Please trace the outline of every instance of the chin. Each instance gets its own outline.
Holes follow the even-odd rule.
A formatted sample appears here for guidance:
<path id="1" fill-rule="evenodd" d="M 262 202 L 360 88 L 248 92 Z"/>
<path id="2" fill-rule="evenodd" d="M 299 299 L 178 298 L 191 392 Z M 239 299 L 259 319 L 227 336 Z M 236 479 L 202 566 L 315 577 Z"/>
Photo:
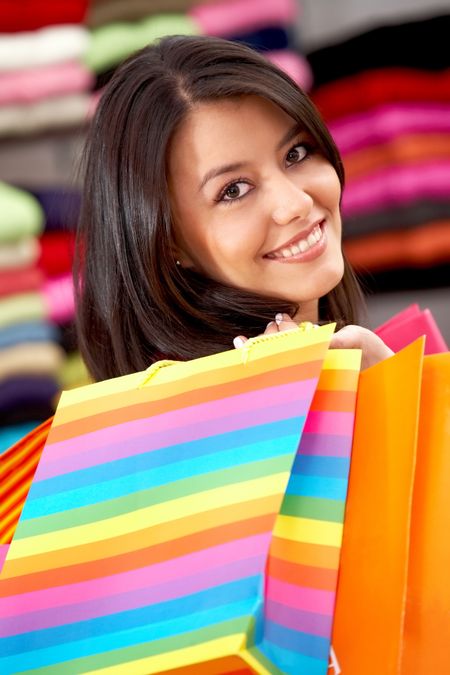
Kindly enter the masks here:
<path id="1" fill-rule="evenodd" d="M 308 288 L 303 287 L 300 298 L 296 293 L 289 297 L 289 300 L 298 304 L 309 302 L 316 300 L 325 296 L 338 286 L 342 279 L 344 274 L 344 264 L 342 259 L 342 264 L 325 270 L 320 271 L 311 284 L 308 284 Z"/>

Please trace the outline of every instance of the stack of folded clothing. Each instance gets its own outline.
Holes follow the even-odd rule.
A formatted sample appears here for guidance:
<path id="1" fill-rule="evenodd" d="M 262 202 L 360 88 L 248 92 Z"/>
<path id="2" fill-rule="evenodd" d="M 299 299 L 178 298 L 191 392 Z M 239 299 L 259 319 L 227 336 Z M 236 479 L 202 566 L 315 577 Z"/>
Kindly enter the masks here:
<path id="1" fill-rule="evenodd" d="M 45 277 L 39 266 L 40 247 L 39 238 L 44 222 L 44 215 L 36 199 L 26 192 L 0 182 L 0 445 L 8 446 L 15 433 L 19 436 L 30 427 L 34 426 L 53 413 L 59 388 L 58 374 L 64 359 L 64 351 L 59 343 L 57 328 L 50 319 L 51 309 L 45 293 Z"/>
<path id="2" fill-rule="evenodd" d="M 295 0 L 239 0 L 217 0 L 213 2 L 200 2 L 191 9 L 189 14 L 199 25 L 203 33 L 243 42 L 264 53 L 266 57 L 288 73 L 299 85 L 308 90 L 312 84 L 311 68 L 301 52 L 294 22 L 298 20 L 299 6 Z"/>
<path id="3" fill-rule="evenodd" d="M 86 66 L 97 75 L 96 87 L 98 91 L 107 83 L 117 66 L 133 52 L 166 35 L 173 34 L 193 35 L 200 32 L 199 27 L 195 21 L 189 17 L 186 11 L 192 3 L 187 0 L 129 0 L 125 2 L 118 0 L 91 0 L 86 22 L 91 29 L 90 43 L 84 59 Z"/>
<path id="4" fill-rule="evenodd" d="M 80 194 L 76 191 L 70 192 L 44 189 L 25 190 L 0 182 L 0 452 L 8 447 L 15 439 L 53 414 L 61 390 L 88 383 L 86 369 L 77 350 L 74 334 L 74 297 L 71 271 L 74 241 L 74 224 L 78 213 Z"/>
<path id="5" fill-rule="evenodd" d="M 450 14 L 438 16 L 410 17 L 384 24 L 378 14 L 379 24 L 330 44 L 323 44 L 309 52 L 308 58 L 313 70 L 315 86 L 312 96 L 323 115 L 343 156 L 347 179 L 343 202 L 345 249 L 350 260 L 376 290 L 397 290 L 448 285 L 450 258 L 450 57 L 446 44 L 446 36 L 450 27 Z"/>
<path id="6" fill-rule="evenodd" d="M 0 241 L 0 452 L 30 427 L 34 426 L 53 413 L 60 390 L 87 381 L 86 372 L 72 346 L 69 355 L 63 338 L 74 319 L 73 285 L 71 276 L 74 214 L 78 207 L 79 193 L 74 178 L 86 128 L 92 111 L 94 77 L 83 61 L 89 45 L 90 33 L 84 24 L 88 0 L 69 0 L 65 3 L 36 0 L 6 0 L 0 4 L 0 180 Z M 67 210 L 68 193 L 72 209 Z"/>
<path id="7" fill-rule="evenodd" d="M 117 66 L 132 52 L 162 36 L 172 34 L 206 34 L 243 42 L 262 52 L 307 90 L 311 85 L 311 69 L 301 52 L 293 25 L 298 16 L 298 4 L 295 0 L 204 0 L 199 2 L 194 0 L 129 0 L 125 2 L 118 0 L 93 0 L 88 10 L 87 21 L 92 30 L 90 46 L 85 58 L 86 66 L 97 74 L 96 89 L 101 89 L 108 81 Z"/>
<path id="8" fill-rule="evenodd" d="M 4 138 L 75 126 L 86 123 L 91 111 L 91 95 L 92 75 L 82 61 L 89 45 L 89 32 L 81 23 L 87 8 L 87 0 L 45 4 L 36 0 L 25 3 L 16 3 L 17 7 L 15 11 L 13 1 L 1 4 L 0 16 L 0 138 Z"/>

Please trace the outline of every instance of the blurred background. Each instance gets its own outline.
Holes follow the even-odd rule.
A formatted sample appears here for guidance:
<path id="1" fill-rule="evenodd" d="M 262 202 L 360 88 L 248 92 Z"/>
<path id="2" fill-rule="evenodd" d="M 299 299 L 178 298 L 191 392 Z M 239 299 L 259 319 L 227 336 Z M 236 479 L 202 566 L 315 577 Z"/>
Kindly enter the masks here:
<path id="1" fill-rule="evenodd" d="M 262 0 L 0 0 L 0 452 L 53 413 L 61 390 L 88 383 L 88 377 L 76 347 L 71 269 L 74 235 L 80 200 L 80 177 L 77 173 L 86 131 L 102 90 L 119 64 L 133 51 L 166 34 L 208 34 L 246 42 L 286 71 L 310 94 L 327 123 L 343 157 L 348 180 L 343 201 L 344 247 L 359 275 L 367 295 L 370 327 L 376 326 L 413 302 L 431 309 L 445 338 L 450 342 L 450 51 L 447 46 L 450 27 L 450 0 Z"/>

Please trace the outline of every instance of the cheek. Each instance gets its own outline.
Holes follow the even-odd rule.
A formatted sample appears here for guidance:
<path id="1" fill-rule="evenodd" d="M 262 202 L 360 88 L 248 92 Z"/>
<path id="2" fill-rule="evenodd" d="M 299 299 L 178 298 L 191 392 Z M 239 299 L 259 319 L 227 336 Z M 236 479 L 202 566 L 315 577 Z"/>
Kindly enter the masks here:
<path id="1" fill-rule="evenodd" d="M 258 219 L 256 219 L 249 209 L 245 209 L 245 215 L 241 209 L 240 212 L 231 213 L 232 207 L 230 207 L 230 213 L 219 214 L 211 224 L 210 233 L 208 240 L 209 249 L 217 259 L 225 260 L 231 264 L 236 264 L 240 261 L 255 256 L 261 246 L 262 228 L 258 225 Z"/>
<path id="2" fill-rule="evenodd" d="M 342 191 L 340 182 L 338 177 L 334 169 L 331 170 L 325 181 L 324 189 L 326 190 L 327 195 L 327 199 L 330 211 L 339 211 Z"/>

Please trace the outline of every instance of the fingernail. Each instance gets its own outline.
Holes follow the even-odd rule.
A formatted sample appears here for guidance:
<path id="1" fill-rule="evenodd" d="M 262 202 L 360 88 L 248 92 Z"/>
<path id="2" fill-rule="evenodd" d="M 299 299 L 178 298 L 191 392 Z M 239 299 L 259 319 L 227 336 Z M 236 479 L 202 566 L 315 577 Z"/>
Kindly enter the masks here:
<path id="1" fill-rule="evenodd" d="M 278 326 L 283 320 L 283 314 L 281 313 L 277 313 L 275 317 L 275 320 Z"/>
<path id="2" fill-rule="evenodd" d="M 267 324 L 266 329 L 266 330 L 274 324 L 274 323 L 275 322 L 271 321 Z"/>
<path id="3" fill-rule="evenodd" d="M 244 341 L 239 337 L 235 337 L 233 340 L 234 347 L 237 349 L 238 349 L 244 346 Z"/>

